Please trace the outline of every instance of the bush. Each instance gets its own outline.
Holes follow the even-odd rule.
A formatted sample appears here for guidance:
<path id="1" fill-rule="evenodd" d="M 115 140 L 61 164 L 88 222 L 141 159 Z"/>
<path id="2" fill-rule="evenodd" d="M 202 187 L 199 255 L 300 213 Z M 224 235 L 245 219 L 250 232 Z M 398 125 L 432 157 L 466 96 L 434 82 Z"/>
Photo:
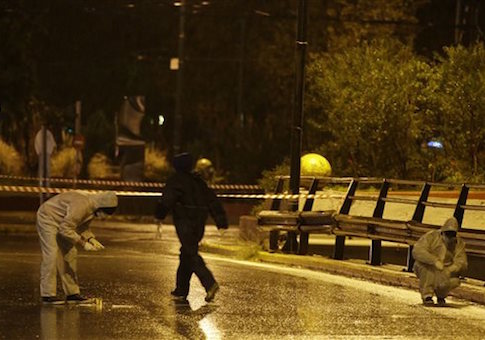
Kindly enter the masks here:
<path id="1" fill-rule="evenodd" d="M 448 160 L 456 162 L 458 173 L 462 174 L 463 178 L 478 179 L 482 176 L 485 170 L 484 164 L 485 160 L 485 95 L 485 46 L 480 43 L 467 48 L 460 46 L 445 48 L 445 57 L 439 58 L 439 62 L 434 69 L 433 77 L 430 81 L 430 100 L 433 104 L 430 124 L 434 125 L 438 136 L 443 142 L 444 152 Z"/>
<path id="2" fill-rule="evenodd" d="M 76 152 L 75 148 L 71 147 L 65 147 L 53 155 L 51 159 L 51 176 L 53 177 L 74 178 L 76 174 L 75 175 L 76 165 Z"/>
<path id="3" fill-rule="evenodd" d="M 89 178 L 98 179 L 119 178 L 119 172 L 115 173 L 113 170 L 113 166 L 111 162 L 106 155 L 100 153 L 96 153 L 91 159 L 87 167 L 88 174 Z"/>
<path id="4" fill-rule="evenodd" d="M 19 153 L 15 149 L 15 148 L 0 140 L 0 173 L 7 175 L 21 175 L 24 168 L 24 162 L 21 157 Z"/>
<path id="5" fill-rule="evenodd" d="M 145 150 L 145 178 L 150 181 L 156 181 L 163 182 L 167 179 L 171 172 L 171 168 L 167 160 L 166 155 L 159 150 L 152 146 L 148 146 Z"/>
<path id="6" fill-rule="evenodd" d="M 274 192 L 276 185 L 278 181 L 276 177 L 279 176 L 286 176 L 290 175 L 290 169 L 289 160 L 285 160 L 283 163 L 277 166 L 271 170 L 266 170 L 262 172 L 262 178 L 258 180 L 258 184 L 267 192 L 271 193 Z M 288 180 L 284 183 L 288 186 Z M 282 190 L 288 190 L 288 187 L 287 187 Z"/>
<path id="7" fill-rule="evenodd" d="M 309 94 L 307 122 L 309 132 L 307 149 L 316 149 L 324 146 L 336 175 L 369 176 L 382 176 L 407 178 L 415 162 L 413 156 L 419 153 L 425 105 L 422 94 L 430 76 L 430 66 L 414 55 L 410 48 L 393 40 L 369 43 L 334 54 L 313 55 L 313 61 L 309 66 Z"/>

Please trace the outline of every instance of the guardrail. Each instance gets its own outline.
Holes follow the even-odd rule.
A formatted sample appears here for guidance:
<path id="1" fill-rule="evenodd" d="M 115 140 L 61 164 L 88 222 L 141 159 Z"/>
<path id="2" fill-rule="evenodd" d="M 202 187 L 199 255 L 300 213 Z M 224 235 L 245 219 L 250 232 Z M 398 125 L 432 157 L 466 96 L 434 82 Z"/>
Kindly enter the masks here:
<path id="1" fill-rule="evenodd" d="M 465 240 L 468 254 L 485 255 L 485 230 L 462 227 L 465 211 L 485 212 L 485 205 L 466 204 L 471 190 L 479 190 L 485 199 L 485 185 L 431 183 L 390 179 L 364 178 L 301 177 L 301 185 L 305 191 L 301 194 L 296 195 L 285 193 L 285 184 L 289 180 L 289 176 L 279 176 L 274 193 L 266 194 L 260 187 L 253 185 L 213 185 L 218 197 L 234 202 L 242 201 L 267 200 L 269 207 L 258 214 L 258 223 L 262 229 L 270 233 L 270 250 L 275 251 L 279 249 L 279 242 L 282 236 L 287 238 L 282 250 L 304 254 L 308 252 L 309 234 L 322 233 L 336 236 L 333 258 L 343 260 L 346 237 L 354 236 L 372 239 L 368 261 L 374 265 L 380 265 L 382 260 L 381 241 L 395 242 L 409 245 L 407 265 L 408 270 L 412 269 L 413 260 L 411 254 L 413 245 L 420 236 L 430 230 L 439 228 L 441 224 L 434 221 L 423 221 L 424 214 L 431 209 L 454 209 L 443 214 L 443 220 L 452 215 L 456 217 L 460 226 L 459 235 Z M 153 205 L 164 183 L 85 180 L 75 181 L 71 179 L 49 178 L 50 183 L 73 184 L 82 184 L 83 188 L 78 187 L 75 189 L 88 191 L 113 190 L 120 196 L 127 198 L 121 204 L 126 211 L 142 213 L 133 200 L 138 197 L 148 199 L 147 204 L 143 204 L 144 208 Z M 44 193 L 54 194 L 74 189 L 71 187 L 44 187 L 24 184 L 34 181 L 38 182 L 43 179 L 32 177 L 20 177 L 0 175 L 0 195 L 28 195 Z M 431 188 L 445 189 L 460 188 L 451 203 L 432 199 Z M 383 212 L 391 205 L 409 206 L 414 211 L 409 218 L 392 216 L 388 219 Z M 341 200 L 341 205 L 337 208 L 319 210 L 313 206 L 317 199 L 324 201 L 331 199 Z M 371 216 L 352 211 L 359 202 L 371 204 Z M 287 203 L 294 204 L 296 200 L 301 207 L 298 211 L 289 211 Z M 361 186 L 374 187 L 373 193 L 363 190 L 359 190 Z M 401 192 L 402 187 L 413 187 L 412 195 L 408 192 Z M 327 189 L 337 186 L 341 189 L 329 194 Z M 1 185 L 1 181 L 22 185 Z"/>
<path id="2" fill-rule="evenodd" d="M 485 206 L 466 204 L 470 189 L 485 190 L 484 185 L 428 183 L 428 182 L 367 178 L 315 178 L 302 179 L 302 187 L 308 190 L 308 194 L 301 195 L 307 198 L 299 204 L 303 207 L 298 211 L 290 211 L 281 207 L 281 199 L 273 199 L 270 204 L 270 209 L 261 211 L 257 216 L 259 226 L 270 233 L 270 251 L 277 251 L 280 232 L 286 232 L 286 243 L 282 250 L 306 255 L 308 248 L 309 233 L 323 233 L 336 235 L 333 258 L 343 260 L 346 237 L 363 237 L 371 240 L 369 263 L 373 265 L 380 265 L 382 260 L 382 240 L 409 245 L 407 263 L 407 270 L 411 272 L 413 263 L 412 248 L 415 242 L 425 233 L 431 230 L 440 228 L 441 224 L 435 221 L 423 223 L 424 214 L 431 209 L 449 209 L 441 214 L 444 220 L 453 214 L 459 222 L 459 235 L 465 240 L 467 253 L 477 255 L 485 255 L 485 230 L 462 227 L 465 211 L 485 212 Z M 342 197 L 342 202 L 338 211 L 333 210 L 313 211 L 314 197 L 330 198 L 330 195 L 317 195 L 317 189 L 322 190 L 330 184 L 343 184 L 348 183 L 346 193 Z M 412 207 L 412 217 L 400 217 L 384 218 L 384 212 L 391 204 Z M 460 188 L 453 202 L 430 198 L 431 187 L 440 189 Z M 353 214 L 350 210 L 357 202 L 366 202 L 371 205 L 372 215 L 366 216 L 361 213 Z M 282 194 L 282 189 L 288 176 L 278 178 L 275 194 Z M 361 185 L 378 187 L 378 191 L 373 194 L 365 190 L 357 191 Z M 400 194 L 398 189 L 412 187 L 420 189 Z M 299 244 L 295 239 L 299 235 Z M 413 192 L 415 197 L 409 198 Z M 293 195 L 288 195 L 291 200 Z M 434 197 L 440 196 L 435 193 Z"/>

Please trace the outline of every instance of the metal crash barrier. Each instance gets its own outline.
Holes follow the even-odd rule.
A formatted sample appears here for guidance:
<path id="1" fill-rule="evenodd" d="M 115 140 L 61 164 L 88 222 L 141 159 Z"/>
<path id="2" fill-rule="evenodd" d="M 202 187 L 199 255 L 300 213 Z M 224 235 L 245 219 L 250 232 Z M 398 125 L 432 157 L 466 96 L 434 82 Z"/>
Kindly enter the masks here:
<path id="1" fill-rule="evenodd" d="M 432 183 L 415 181 L 367 178 L 302 178 L 302 187 L 309 192 L 300 196 L 305 197 L 302 210 L 289 212 L 282 204 L 282 200 L 294 199 L 293 195 L 282 195 L 284 183 L 288 176 L 280 176 L 274 193 L 279 195 L 270 202 L 270 209 L 261 211 L 257 216 L 259 228 L 270 233 L 270 252 L 279 250 L 278 242 L 281 232 L 292 233 L 300 235 L 300 243 L 295 247 L 289 248 L 291 253 L 306 254 L 308 250 L 308 241 L 310 233 L 324 233 L 336 236 L 335 241 L 333 259 L 344 259 L 345 241 L 347 237 L 358 237 L 370 239 L 369 264 L 380 265 L 382 261 L 382 241 L 394 242 L 408 245 L 407 270 L 411 272 L 414 261 L 411 254 L 414 243 L 426 232 L 440 228 L 440 223 L 423 223 L 425 212 L 435 208 L 446 209 L 442 214 L 445 219 L 452 215 L 457 218 L 459 225 L 459 236 L 465 241 L 467 254 L 485 256 L 485 230 L 462 227 L 465 211 L 484 212 L 485 206 L 467 204 L 470 189 L 484 190 L 485 186 L 481 185 Z M 343 184 L 348 182 L 348 187 L 338 210 L 312 211 L 315 198 L 328 199 L 329 195 L 317 194 L 317 190 L 322 190 L 330 184 Z M 384 210 L 391 204 L 397 204 L 412 210 L 412 218 L 384 218 Z M 371 216 L 364 216 L 361 211 L 353 212 L 356 202 L 367 202 L 368 210 L 372 210 Z M 439 198 L 455 188 L 459 189 L 455 197 Z M 362 185 L 375 190 L 358 190 Z M 413 187 L 411 191 L 402 191 L 406 187 Z M 430 195 L 432 187 L 439 190 Z"/>
<path id="2" fill-rule="evenodd" d="M 427 182 L 387 179 L 365 178 L 301 177 L 302 194 L 297 195 L 287 194 L 289 176 L 279 176 L 273 193 L 264 193 L 263 189 L 254 185 L 212 185 L 218 196 L 237 208 L 233 203 L 266 200 L 267 208 L 257 214 L 259 228 L 269 233 L 269 251 L 278 251 L 283 240 L 282 250 L 290 253 L 307 254 L 310 234 L 326 234 L 335 236 L 333 259 L 344 259 L 345 243 L 347 237 L 361 237 L 371 240 L 369 255 L 369 264 L 380 265 L 382 261 L 382 240 L 408 245 L 407 270 L 411 270 L 413 264 L 412 249 L 415 242 L 425 233 L 434 229 L 439 229 L 442 221 L 430 221 L 425 219 L 425 213 L 433 209 L 444 209 L 442 213 L 443 221 L 451 215 L 457 218 L 459 225 L 459 234 L 466 243 L 466 250 L 468 254 L 485 256 L 485 228 L 462 227 L 465 213 L 480 214 L 475 216 L 474 220 L 484 220 L 485 204 L 485 185 L 431 183 Z M 2 199 L 2 210 L 30 210 L 38 208 L 38 195 L 42 193 L 55 194 L 74 189 L 92 192 L 102 190 L 114 190 L 120 198 L 120 210 L 128 214 L 152 214 L 153 207 L 160 194 L 163 183 L 146 183 L 114 181 L 84 180 L 73 181 L 72 179 L 50 178 L 50 182 L 59 187 L 42 187 L 33 185 L 39 178 L 0 175 L 0 195 Z M 409 216 L 386 216 L 385 210 L 397 204 L 401 210 L 410 210 Z M 471 197 L 480 197 L 481 201 L 479 205 L 467 203 Z M 337 205 L 315 205 L 316 200 L 323 202 L 338 201 Z M 290 211 L 289 206 L 294 206 L 296 201 L 299 207 L 298 211 Z M 367 209 L 360 209 L 359 204 L 365 204 Z M 144 200 L 142 205 L 140 199 Z"/>

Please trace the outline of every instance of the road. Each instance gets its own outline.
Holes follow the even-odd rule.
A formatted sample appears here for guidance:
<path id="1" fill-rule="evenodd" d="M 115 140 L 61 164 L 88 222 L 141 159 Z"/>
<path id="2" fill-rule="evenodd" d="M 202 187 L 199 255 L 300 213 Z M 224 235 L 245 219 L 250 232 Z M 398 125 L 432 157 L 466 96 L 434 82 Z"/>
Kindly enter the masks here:
<path id="1" fill-rule="evenodd" d="M 427 308 L 422 306 L 418 293 L 410 290 L 384 286 L 309 270 L 235 260 L 208 255 L 203 255 L 221 285 L 221 290 L 214 303 L 206 304 L 203 299 L 205 294 L 198 281 L 194 278 L 188 304 L 176 304 L 170 297 L 177 264 L 177 241 L 172 237 L 154 241 L 152 234 L 139 234 L 105 230 L 99 237 L 108 249 L 96 254 L 79 251 L 79 274 L 83 294 L 101 297 L 104 303 L 99 307 L 40 306 L 38 285 L 39 277 L 40 252 L 36 235 L 0 235 L 0 339 L 236 339 L 343 338 L 428 338 L 435 337 L 451 339 L 461 338 L 474 339 L 485 338 L 485 307 L 462 301 L 450 299 L 447 308 Z"/>

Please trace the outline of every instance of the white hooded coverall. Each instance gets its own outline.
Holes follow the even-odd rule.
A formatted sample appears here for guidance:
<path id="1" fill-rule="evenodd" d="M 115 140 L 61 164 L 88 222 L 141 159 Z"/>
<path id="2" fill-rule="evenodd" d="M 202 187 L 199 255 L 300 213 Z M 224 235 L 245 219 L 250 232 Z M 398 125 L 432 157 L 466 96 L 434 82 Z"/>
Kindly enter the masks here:
<path id="1" fill-rule="evenodd" d="M 451 290 L 460 286 L 459 275 L 467 270 L 467 258 L 465 250 L 465 244 L 459 236 L 448 240 L 442 233 L 447 230 L 454 231 L 458 231 L 458 224 L 455 218 L 450 218 L 445 223 L 440 230 L 433 230 L 425 234 L 416 242 L 412 253 L 415 260 L 414 268 L 413 269 L 420 281 L 419 287 L 422 298 L 432 297 L 434 292 L 438 298 L 445 298 Z M 437 260 L 443 264 L 443 269 L 438 269 L 436 265 Z"/>
<path id="2" fill-rule="evenodd" d="M 97 194 L 90 194 L 74 191 L 59 194 L 51 198 L 41 205 L 37 212 L 37 221 L 36 225 L 40 240 L 42 255 L 40 278 L 40 293 L 42 297 L 56 296 L 57 276 L 58 271 L 61 278 L 63 290 L 66 295 L 80 294 L 77 276 L 77 253 L 76 244 L 80 244 L 94 236 L 89 229 L 89 223 L 94 217 L 94 213 L 100 208 L 117 207 L 117 196 L 112 192 L 105 192 Z"/>

